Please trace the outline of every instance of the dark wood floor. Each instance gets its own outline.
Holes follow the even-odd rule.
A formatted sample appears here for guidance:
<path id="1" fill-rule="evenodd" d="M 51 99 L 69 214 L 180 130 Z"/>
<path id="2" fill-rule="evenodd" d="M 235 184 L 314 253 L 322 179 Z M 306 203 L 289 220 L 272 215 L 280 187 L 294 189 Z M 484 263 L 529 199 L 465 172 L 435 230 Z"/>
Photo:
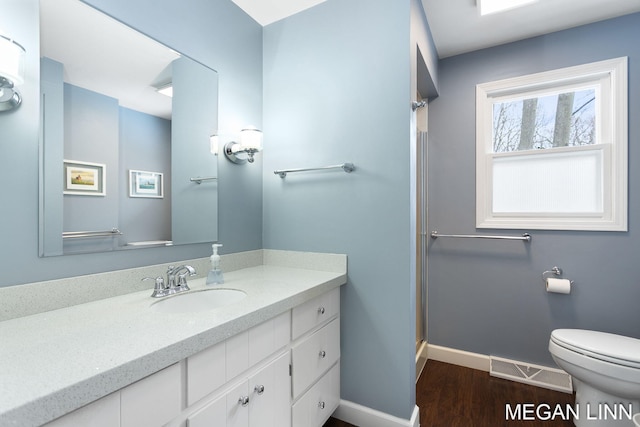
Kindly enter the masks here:
<path id="1" fill-rule="evenodd" d="M 563 420 L 558 416 L 547 421 L 515 420 L 506 420 L 506 404 L 510 404 L 513 409 L 518 404 L 531 404 L 538 405 L 544 403 L 550 405 L 552 412 L 558 403 L 564 408 L 566 404 L 573 404 L 574 399 L 573 395 L 492 377 L 488 373 L 441 362 L 429 360 L 417 384 L 416 400 L 420 410 L 420 427 L 515 427 L 519 426 L 534 427 L 574 427 L 573 422 Z M 331 418 L 323 427 L 354 427 L 353 425 Z"/>

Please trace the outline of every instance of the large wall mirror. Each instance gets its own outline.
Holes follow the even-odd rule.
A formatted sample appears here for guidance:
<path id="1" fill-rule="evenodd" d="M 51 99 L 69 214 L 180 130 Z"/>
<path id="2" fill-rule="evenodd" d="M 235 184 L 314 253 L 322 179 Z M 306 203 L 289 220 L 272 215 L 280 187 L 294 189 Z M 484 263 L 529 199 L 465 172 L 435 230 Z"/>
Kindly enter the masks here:
<path id="1" fill-rule="evenodd" d="M 215 71 L 165 46 L 78 0 L 40 0 L 41 35 L 40 214 L 40 256 L 48 256 L 217 241 L 217 153 L 210 142 L 217 129 L 218 79 Z"/>

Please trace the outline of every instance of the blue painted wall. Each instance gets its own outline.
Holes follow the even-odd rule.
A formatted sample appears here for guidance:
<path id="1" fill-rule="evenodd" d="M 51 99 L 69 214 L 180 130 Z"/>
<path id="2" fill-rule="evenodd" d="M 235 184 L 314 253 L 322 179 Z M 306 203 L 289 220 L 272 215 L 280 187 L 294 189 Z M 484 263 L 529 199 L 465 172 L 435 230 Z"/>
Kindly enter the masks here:
<path id="1" fill-rule="evenodd" d="M 38 258 L 38 183 L 39 57 L 38 0 L 8 0 L 3 2 L 3 29 L 26 48 L 26 82 L 20 88 L 24 102 L 18 111 L 0 115 L 0 127 L 4 130 L 0 142 L 0 157 L 5 159 L 0 175 L 1 182 L 13 184 L 2 186 L 2 198 L 9 203 L 0 213 L 0 219 L 5 226 L 2 239 L 2 265 L 7 266 L 0 280 L 0 287 L 37 281 L 207 256 L 211 253 L 209 244 L 146 249 L 131 251 L 43 258 Z M 90 3 L 158 40 L 219 71 L 219 129 L 223 135 L 233 133 L 249 123 L 262 127 L 262 28 L 229 0 L 187 0 L 179 2 L 171 0 L 91 0 Z M 239 167 L 221 159 L 219 163 L 220 186 L 218 219 L 220 240 L 224 245 L 224 253 L 262 248 L 262 174 L 259 160 L 254 167 Z"/>
<path id="2" fill-rule="evenodd" d="M 415 404 L 415 294 L 412 237 L 411 112 L 410 0 L 329 0 L 313 8 L 264 28 L 264 240 L 265 248 L 344 253 L 348 255 L 349 280 L 342 292 L 342 331 L 341 388 L 343 398 L 408 420 Z M 332 171 L 291 174 L 284 179 L 272 173 L 275 169 L 314 167 L 338 164 L 353 161 L 357 170 L 350 174 Z"/>
<path id="3" fill-rule="evenodd" d="M 120 144 L 119 175 L 120 179 L 118 191 L 119 195 L 119 226 L 124 238 L 124 243 L 153 240 L 172 240 L 171 225 L 171 121 L 129 109 L 120 107 Z M 163 187 L 164 198 L 129 198 L 130 188 L 129 172 L 131 169 L 163 173 Z"/>
<path id="4" fill-rule="evenodd" d="M 104 184 L 106 195 L 93 197 L 73 195 L 64 195 L 63 209 L 64 213 L 64 231 L 108 230 L 118 226 L 119 200 L 118 191 L 120 175 L 117 166 L 119 162 L 119 137 L 120 133 L 118 100 L 77 86 L 64 84 L 64 109 L 65 113 L 64 128 L 65 138 L 64 159 L 75 161 L 105 164 Z"/>
<path id="5" fill-rule="evenodd" d="M 640 269 L 638 261 L 640 250 L 640 199 L 637 186 L 640 170 L 640 61 L 640 14 L 627 16 L 502 46 L 445 59 L 440 62 L 440 97 L 431 102 L 429 108 L 429 227 L 444 233 L 485 233 L 475 229 L 475 84 L 622 56 L 629 56 L 629 232 L 620 233 L 594 232 L 532 231 L 532 244 L 502 241 L 439 239 L 430 243 L 429 258 L 429 343 L 485 354 L 489 354 L 553 366 L 547 347 L 549 335 L 554 328 L 571 327 L 599 330 L 640 338 Z M 566 277 L 576 281 L 571 295 L 545 293 L 541 273 L 557 265 L 563 269 Z"/>

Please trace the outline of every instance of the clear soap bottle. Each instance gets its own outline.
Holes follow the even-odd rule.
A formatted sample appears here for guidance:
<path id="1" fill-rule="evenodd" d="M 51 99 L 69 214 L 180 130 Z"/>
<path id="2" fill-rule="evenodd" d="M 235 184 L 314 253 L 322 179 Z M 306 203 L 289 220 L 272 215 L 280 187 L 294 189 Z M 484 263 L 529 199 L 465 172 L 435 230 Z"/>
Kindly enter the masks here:
<path id="1" fill-rule="evenodd" d="M 213 253 L 210 258 L 211 264 L 211 269 L 208 273 L 206 281 L 206 285 L 216 285 L 223 284 L 224 282 L 223 272 L 220 268 L 220 257 L 218 254 L 218 248 L 224 246 L 221 244 L 212 244 Z"/>

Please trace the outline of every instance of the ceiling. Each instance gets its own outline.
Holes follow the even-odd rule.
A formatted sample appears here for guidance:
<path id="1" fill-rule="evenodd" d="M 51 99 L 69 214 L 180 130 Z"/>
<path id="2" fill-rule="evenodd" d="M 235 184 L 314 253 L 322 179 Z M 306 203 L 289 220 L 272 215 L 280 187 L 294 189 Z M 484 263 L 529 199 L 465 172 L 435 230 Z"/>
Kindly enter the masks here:
<path id="1" fill-rule="evenodd" d="M 476 0 L 421 0 L 424 8 L 439 56 L 442 58 L 527 38 L 640 11 L 640 0 L 541 0 L 518 9 L 512 9 L 508 11 L 480 17 L 476 7 Z M 326 0 L 232 0 L 263 26 L 321 3 Z"/>
<path id="2" fill-rule="evenodd" d="M 429 24 L 440 58 L 446 57 L 544 34 L 623 15 L 640 11 L 640 0 L 541 0 L 520 8 L 481 17 L 478 12 L 474 0 L 422 0 Z"/>
<path id="3" fill-rule="evenodd" d="M 169 64 L 180 55 L 143 36 L 114 20 L 104 19 L 104 15 L 76 0 L 50 0 L 41 2 L 42 11 L 41 34 L 43 55 L 64 63 L 64 81 L 120 99 L 122 106 L 169 118 L 171 113 L 171 100 L 155 91 L 148 83 L 171 79 L 166 74 Z M 422 0 L 440 59 L 446 57 L 610 18 L 640 11 L 640 0 L 539 0 L 533 4 L 501 13 L 480 17 L 475 6 L 475 0 Z M 261 25 L 266 25 L 322 3 L 327 0 L 232 0 Z M 121 47 L 121 39 L 130 47 L 135 45 L 141 48 L 127 58 L 115 60 L 110 54 L 130 51 Z M 107 78 L 119 75 L 122 82 L 115 84 Z M 96 60 L 92 68 L 88 68 L 88 58 Z M 138 65 L 135 67 L 121 67 L 122 63 Z M 122 31 L 127 34 L 117 36 Z"/>

